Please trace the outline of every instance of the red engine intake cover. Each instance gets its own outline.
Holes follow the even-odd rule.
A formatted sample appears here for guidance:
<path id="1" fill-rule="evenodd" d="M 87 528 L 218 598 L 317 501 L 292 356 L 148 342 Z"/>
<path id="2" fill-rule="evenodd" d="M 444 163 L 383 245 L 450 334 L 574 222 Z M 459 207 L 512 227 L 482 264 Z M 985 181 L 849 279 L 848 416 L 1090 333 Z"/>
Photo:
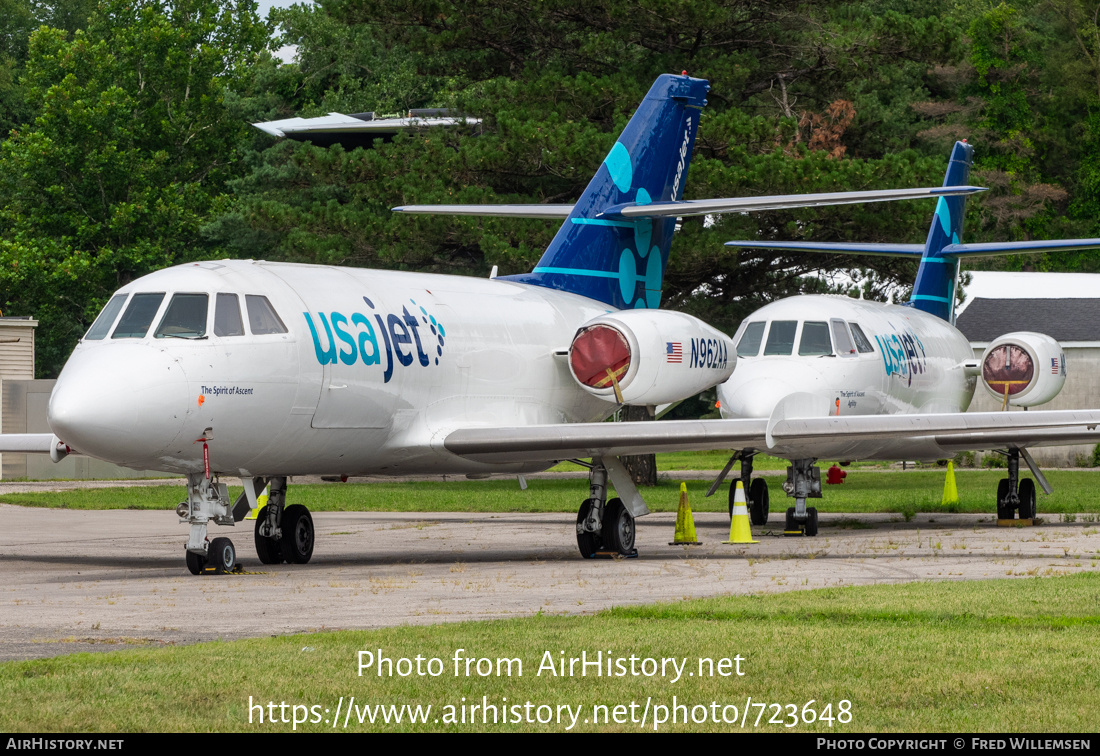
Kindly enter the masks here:
<path id="1" fill-rule="evenodd" d="M 1012 396 L 1026 389 L 1031 383 L 1034 376 L 1034 364 L 1027 351 L 1016 345 L 1007 344 L 992 351 L 983 362 L 982 375 L 986 384 L 999 393 Z"/>
<path id="2" fill-rule="evenodd" d="M 570 348 L 570 364 L 576 379 L 585 385 L 595 388 L 606 388 L 612 386 L 612 374 L 616 381 L 621 380 L 629 368 L 631 357 L 629 345 L 625 337 L 618 330 L 606 325 L 598 324 L 585 329 L 576 336 Z"/>

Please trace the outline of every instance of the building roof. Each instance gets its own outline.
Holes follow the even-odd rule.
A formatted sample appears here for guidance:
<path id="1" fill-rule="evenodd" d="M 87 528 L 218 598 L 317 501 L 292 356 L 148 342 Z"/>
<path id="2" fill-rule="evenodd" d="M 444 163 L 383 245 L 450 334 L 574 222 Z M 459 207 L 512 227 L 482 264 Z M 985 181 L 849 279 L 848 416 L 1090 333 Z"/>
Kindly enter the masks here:
<path id="1" fill-rule="evenodd" d="M 1007 333 L 1017 331 L 1031 331 L 1046 334 L 1061 342 L 1100 342 L 1100 298 L 978 298 L 971 300 L 965 310 L 957 316 L 956 327 L 972 342 L 989 342 Z"/>
<path id="2" fill-rule="evenodd" d="M 1100 295 L 1100 274 L 1080 273 L 1010 272 L 990 271 L 968 271 L 972 281 L 964 287 L 965 299 L 957 308 L 957 313 L 963 312 L 973 299 L 1011 299 L 1032 298 L 1051 299 L 1074 298 L 1094 298 Z"/>

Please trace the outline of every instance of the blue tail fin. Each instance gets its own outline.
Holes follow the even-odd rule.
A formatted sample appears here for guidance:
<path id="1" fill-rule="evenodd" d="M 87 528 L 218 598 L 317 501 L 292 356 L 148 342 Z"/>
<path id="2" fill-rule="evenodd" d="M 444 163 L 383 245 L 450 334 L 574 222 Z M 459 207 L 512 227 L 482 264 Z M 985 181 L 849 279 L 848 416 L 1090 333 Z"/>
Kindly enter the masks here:
<path id="1" fill-rule="evenodd" d="M 953 321 L 956 288 L 959 264 L 957 255 L 944 254 L 944 247 L 961 244 L 965 211 L 965 196 L 952 196 L 939 198 L 921 260 L 909 305 L 937 316 L 949 322 Z M 943 186 L 959 186 L 967 184 L 972 163 L 973 147 L 964 142 L 955 142 Z"/>
<path id="2" fill-rule="evenodd" d="M 663 275 L 677 218 L 624 218 L 614 210 L 626 204 L 644 204 L 681 200 L 701 110 L 706 104 L 707 81 L 684 76 L 662 75 L 657 79 L 531 274 L 508 276 L 509 280 L 577 293 L 617 308 L 654 308 L 659 307 Z"/>

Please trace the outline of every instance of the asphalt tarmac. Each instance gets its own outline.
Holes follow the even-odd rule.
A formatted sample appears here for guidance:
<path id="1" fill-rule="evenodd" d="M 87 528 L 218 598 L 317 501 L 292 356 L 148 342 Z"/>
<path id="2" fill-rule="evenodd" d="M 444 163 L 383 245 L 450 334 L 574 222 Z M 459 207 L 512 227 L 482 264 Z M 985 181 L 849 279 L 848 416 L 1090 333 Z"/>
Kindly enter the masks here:
<path id="1" fill-rule="evenodd" d="M 619 605 L 733 594 L 765 593 L 830 586 L 933 580 L 960 580 L 1057 575 L 1100 570 L 1100 524 L 1080 517 L 1071 523 L 1054 514 L 1035 527 L 998 527 L 990 515 L 919 515 L 907 522 L 897 515 L 846 515 L 822 512 L 817 538 L 782 538 L 782 520 L 773 513 L 771 525 L 753 529 L 757 544 L 725 545 L 730 525 L 724 513 L 695 513 L 700 546 L 672 546 L 675 514 L 653 514 L 637 522 L 637 559 L 581 560 L 576 548 L 573 514 L 372 513 L 314 513 L 318 544 L 309 565 L 262 566 L 255 555 L 251 525 L 210 530 L 233 539 L 247 574 L 195 577 L 183 565 L 187 527 L 170 511 L 79 511 L 0 506 L 0 571 L 0 660 L 46 657 L 79 651 L 106 651 L 134 645 L 164 645 L 315 631 L 527 616 L 542 613 L 584 614 Z"/>

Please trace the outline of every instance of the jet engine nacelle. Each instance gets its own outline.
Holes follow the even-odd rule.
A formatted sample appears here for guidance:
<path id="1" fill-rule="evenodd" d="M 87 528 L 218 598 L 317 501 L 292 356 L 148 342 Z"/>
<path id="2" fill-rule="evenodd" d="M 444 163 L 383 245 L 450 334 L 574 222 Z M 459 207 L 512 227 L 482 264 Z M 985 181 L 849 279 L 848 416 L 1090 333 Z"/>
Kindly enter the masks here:
<path id="1" fill-rule="evenodd" d="M 1061 391 L 1066 379 L 1065 352 L 1056 340 L 1046 335 L 1032 332 L 1014 332 L 1002 336 L 991 343 L 984 352 L 981 361 L 981 372 L 982 384 L 991 395 L 1003 402 L 1007 396 L 1007 403 L 1016 406 L 1034 406 L 1050 401 Z"/>
<path id="2" fill-rule="evenodd" d="M 683 400 L 728 379 L 735 366 L 736 352 L 733 342 L 724 334 L 689 315 L 672 311 L 639 309 L 619 311 L 594 318 L 579 329 L 569 350 L 569 364 L 574 378 L 587 392 L 613 402 L 617 402 L 615 383 L 621 393 L 621 402 L 630 405 L 660 405 Z"/>

